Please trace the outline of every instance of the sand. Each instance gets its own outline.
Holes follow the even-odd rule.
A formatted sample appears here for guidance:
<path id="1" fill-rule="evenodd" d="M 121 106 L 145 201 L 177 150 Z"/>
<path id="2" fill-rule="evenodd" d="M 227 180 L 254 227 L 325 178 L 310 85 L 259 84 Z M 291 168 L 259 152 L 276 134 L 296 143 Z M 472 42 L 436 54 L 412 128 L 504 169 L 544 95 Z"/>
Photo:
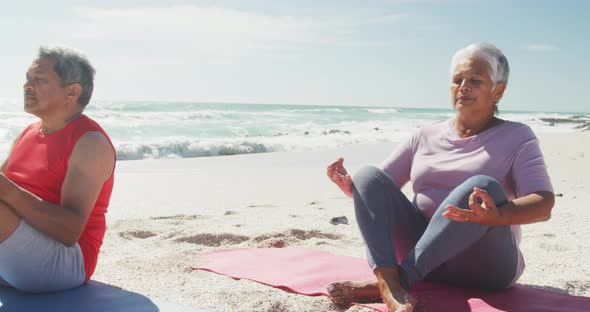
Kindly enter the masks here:
<path id="1" fill-rule="evenodd" d="M 345 166 L 352 172 L 366 164 L 378 165 L 393 150 L 394 144 L 375 144 L 312 152 L 294 152 L 184 159 L 122 161 L 117 163 L 115 186 L 108 215 L 108 228 L 94 279 L 157 299 L 215 311 L 340 311 L 328 298 L 296 295 L 249 281 L 239 281 L 209 272 L 190 270 L 201 263 L 200 253 L 217 249 L 243 247 L 297 246 L 325 250 L 336 254 L 365 257 L 363 245 L 356 226 L 352 203 L 325 175 L 325 166 L 340 156 L 345 157 Z M 590 213 L 588 206 L 590 199 L 590 163 L 590 132 L 538 134 L 555 190 L 558 195 L 551 220 L 524 226 L 521 247 L 528 264 L 520 283 L 576 295 L 590 296 Z M 350 224 L 330 224 L 330 218 L 345 216 Z M 370 311 L 354 306 L 346 311 Z"/>

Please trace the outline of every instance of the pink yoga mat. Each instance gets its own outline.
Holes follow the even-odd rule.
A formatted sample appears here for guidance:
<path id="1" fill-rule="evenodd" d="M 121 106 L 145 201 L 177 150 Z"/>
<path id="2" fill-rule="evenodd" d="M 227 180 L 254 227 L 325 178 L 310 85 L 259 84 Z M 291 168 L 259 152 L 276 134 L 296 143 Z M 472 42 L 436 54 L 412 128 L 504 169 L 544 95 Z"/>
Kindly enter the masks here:
<path id="1" fill-rule="evenodd" d="M 286 248 L 250 248 L 221 250 L 201 254 L 205 264 L 194 269 L 205 270 L 229 276 L 236 279 L 247 279 L 295 293 L 312 296 L 327 295 L 326 286 L 332 282 L 348 280 L 375 280 L 374 276 L 365 259 L 335 255 L 319 250 L 290 247 Z M 415 311 L 492 312 L 508 311 L 527 312 L 567 312 L 590 311 L 590 298 L 566 295 L 518 285 L 500 292 L 486 292 L 452 287 L 430 282 L 420 282 L 414 286 L 410 293 L 419 300 Z M 379 311 L 388 311 L 384 304 L 357 304 Z"/>

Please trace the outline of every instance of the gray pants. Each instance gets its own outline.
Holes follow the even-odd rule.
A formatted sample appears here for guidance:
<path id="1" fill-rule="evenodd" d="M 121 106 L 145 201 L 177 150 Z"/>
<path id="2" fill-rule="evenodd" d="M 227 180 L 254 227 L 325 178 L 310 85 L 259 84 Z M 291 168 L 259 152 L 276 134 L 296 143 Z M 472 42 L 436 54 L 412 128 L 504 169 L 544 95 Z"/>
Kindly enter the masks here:
<path id="1" fill-rule="evenodd" d="M 40 232 L 22 220 L 12 235 L 0 244 L 0 287 L 5 286 L 13 287 L 22 291 L 35 293 L 59 291 L 76 287 L 82 285 L 85 280 L 85 273 L 82 253 L 78 244 L 69 247 L 60 242 L 55 240 Z"/>
<path id="2" fill-rule="evenodd" d="M 426 219 L 401 191 L 386 173 L 376 167 L 365 167 L 353 176 L 353 195 L 357 222 L 367 247 L 368 261 L 372 267 L 392 266 L 399 268 L 402 287 L 408 289 L 418 280 L 433 280 L 456 286 L 489 289 L 500 289 L 509 287 L 516 273 L 518 262 L 518 249 L 510 226 L 489 226 L 468 222 L 462 223 L 452 221 L 442 217 L 446 205 L 453 205 L 468 210 L 468 199 L 475 186 L 487 191 L 498 206 L 508 201 L 500 184 L 492 178 L 485 176 L 476 176 L 469 179 L 454 189 L 440 205 L 430 221 Z"/>

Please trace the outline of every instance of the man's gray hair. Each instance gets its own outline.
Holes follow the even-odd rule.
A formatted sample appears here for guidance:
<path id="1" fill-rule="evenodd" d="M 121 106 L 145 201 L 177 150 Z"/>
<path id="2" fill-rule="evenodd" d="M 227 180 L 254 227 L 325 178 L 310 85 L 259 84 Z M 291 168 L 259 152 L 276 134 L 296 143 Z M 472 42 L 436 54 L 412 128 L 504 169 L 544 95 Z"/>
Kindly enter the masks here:
<path id="1" fill-rule="evenodd" d="M 77 83 L 81 85 L 81 92 L 77 102 L 84 107 L 89 103 L 92 95 L 95 70 L 85 56 L 81 53 L 72 49 L 60 47 L 43 47 L 42 45 L 39 49 L 38 59 L 50 57 L 55 60 L 54 70 L 60 78 L 62 87 L 73 83 Z"/>
<path id="2" fill-rule="evenodd" d="M 454 69 L 457 65 L 469 59 L 474 58 L 480 59 L 486 62 L 490 67 L 490 77 L 495 87 L 499 83 L 507 83 L 510 69 L 507 59 L 501 51 L 493 45 L 488 43 L 475 43 L 459 50 L 453 56 L 450 67 L 450 73 L 452 77 Z"/>

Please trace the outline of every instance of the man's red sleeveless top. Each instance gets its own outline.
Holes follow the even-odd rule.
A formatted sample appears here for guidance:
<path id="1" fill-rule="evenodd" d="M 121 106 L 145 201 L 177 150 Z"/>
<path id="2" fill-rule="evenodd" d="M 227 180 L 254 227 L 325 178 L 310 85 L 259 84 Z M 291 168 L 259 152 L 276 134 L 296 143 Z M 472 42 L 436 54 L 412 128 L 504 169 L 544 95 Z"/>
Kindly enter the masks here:
<path id="1" fill-rule="evenodd" d="M 8 158 L 5 175 L 20 187 L 53 204 L 61 205 L 61 191 L 68 166 L 69 158 L 78 139 L 87 132 L 94 131 L 102 133 L 111 143 L 110 139 L 103 129 L 93 120 L 84 115 L 70 122 L 63 128 L 56 132 L 47 135 L 40 132 L 41 122 L 30 124 L 16 141 Z M 78 241 L 83 255 L 86 279 L 89 280 L 96 267 L 99 252 L 106 229 L 105 215 L 109 202 L 112 190 L 114 178 L 114 167 L 113 172 L 108 180 L 104 183 L 81 236 Z"/>

